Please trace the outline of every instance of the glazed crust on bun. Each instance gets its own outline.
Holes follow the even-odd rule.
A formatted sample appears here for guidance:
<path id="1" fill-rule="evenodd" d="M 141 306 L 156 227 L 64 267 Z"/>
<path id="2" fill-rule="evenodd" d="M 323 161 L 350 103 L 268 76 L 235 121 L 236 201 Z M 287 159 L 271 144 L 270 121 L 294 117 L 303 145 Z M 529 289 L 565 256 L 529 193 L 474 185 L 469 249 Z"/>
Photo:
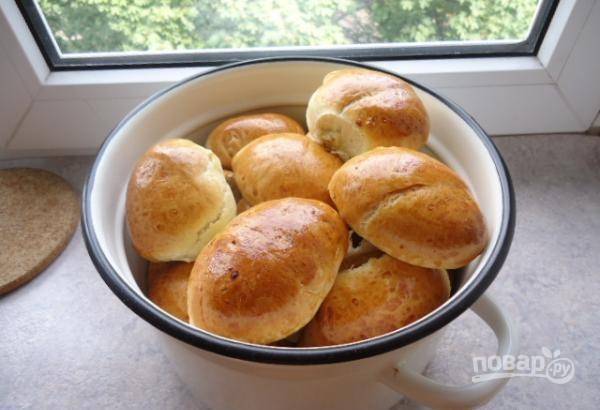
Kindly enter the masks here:
<path id="1" fill-rule="evenodd" d="M 334 209 L 320 201 L 294 198 L 263 202 L 239 215 L 203 249 L 197 259 L 192 272 L 188 289 L 188 309 L 191 324 L 207 331 L 230 338 L 252 343 L 267 344 L 284 339 L 308 323 L 331 288 L 347 248 L 348 232 L 344 223 Z"/>
<path id="2" fill-rule="evenodd" d="M 295 133 L 304 133 L 303 127 L 290 117 L 281 114 L 273 113 L 263 113 L 238 116 L 227 120 L 215 128 L 210 134 L 205 145 L 214 152 L 220 160 L 223 167 L 229 169 L 231 166 L 231 160 L 240 149 L 247 144 L 255 139 L 267 134 L 288 132 Z"/>
<path id="3" fill-rule="evenodd" d="M 487 240 L 484 218 L 475 199 L 466 185 L 457 174 L 444 164 L 425 154 L 405 148 L 389 147 L 376 149 L 360 155 L 345 163 L 333 176 L 329 185 L 329 192 L 341 216 L 358 234 L 389 255 L 411 264 L 431 268 L 458 268 L 467 264 L 484 250 Z"/>
<path id="4" fill-rule="evenodd" d="M 128 186 L 126 211 L 128 225 L 134 247 L 142 257 L 152 262 L 167 261 L 193 261 L 203 246 L 236 215 L 236 204 L 230 188 L 225 180 L 219 160 L 208 150 L 188 140 L 180 139 L 172 139 L 158 144 L 145 153 L 135 166 Z"/>
<path id="5" fill-rule="evenodd" d="M 309 133 L 329 150 L 345 160 L 379 146 L 400 146 L 419 150 L 426 143 L 429 133 L 429 122 L 428 115 L 422 102 L 409 83 L 391 75 L 372 70 L 353 68 L 334 71 L 326 75 L 321 86 L 314 92 L 308 104 L 306 116 Z"/>
<path id="6" fill-rule="evenodd" d="M 306 347 L 336 345 L 360 341 L 388 333 L 403 327 L 430 313 L 445 302 L 449 298 L 450 284 L 447 272 L 442 270 L 423 268 L 407 264 L 386 255 L 376 258 L 372 258 L 363 265 L 340 272 L 332 289 L 321 306 L 316 316 L 304 329 L 300 345 Z"/>
<path id="7" fill-rule="evenodd" d="M 150 262 L 148 268 L 147 284 L 148 290 L 148 297 L 161 308 L 176 317 L 183 321 L 188 322 L 189 319 L 187 311 L 187 290 L 189 277 L 194 263 L 179 262 L 157 263 Z"/>
<path id="8" fill-rule="evenodd" d="M 242 195 L 250 204 L 257 204 L 261 202 L 288 197 L 294 197 L 314 199 L 332 204 L 327 187 L 332 175 L 342 164 L 341 160 L 328 152 L 320 145 L 301 134 L 282 133 L 267 135 L 259 138 L 248 144 L 237 153 L 232 162 L 236 181 Z"/>

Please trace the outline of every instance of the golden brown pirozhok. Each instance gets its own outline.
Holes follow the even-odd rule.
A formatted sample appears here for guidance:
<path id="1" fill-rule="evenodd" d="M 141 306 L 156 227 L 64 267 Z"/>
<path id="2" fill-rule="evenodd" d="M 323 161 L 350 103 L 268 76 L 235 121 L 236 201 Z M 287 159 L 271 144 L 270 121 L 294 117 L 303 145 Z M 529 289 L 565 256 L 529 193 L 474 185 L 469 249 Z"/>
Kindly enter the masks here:
<path id="1" fill-rule="evenodd" d="M 348 230 L 336 211 L 322 202 L 308 199 L 289 198 L 261 203 L 239 215 L 201 251 L 193 268 L 188 289 L 188 309 L 191 324 L 219 335 L 247 342 L 266 344 L 281 340 L 297 331 L 310 321 L 334 283 L 339 268 L 348 246 Z"/>
<path id="2" fill-rule="evenodd" d="M 476 201 L 466 185 L 454 171 L 444 164 L 425 154 L 409 149 L 397 147 L 375 149 L 355 157 L 343 165 L 333 176 L 329 185 L 330 194 L 341 216 L 358 234 L 389 255 L 413 265 L 434 268 L 456 268 L 464 266 L 482 252 L 487 240 L 486 228 L 483 216 Z"/>

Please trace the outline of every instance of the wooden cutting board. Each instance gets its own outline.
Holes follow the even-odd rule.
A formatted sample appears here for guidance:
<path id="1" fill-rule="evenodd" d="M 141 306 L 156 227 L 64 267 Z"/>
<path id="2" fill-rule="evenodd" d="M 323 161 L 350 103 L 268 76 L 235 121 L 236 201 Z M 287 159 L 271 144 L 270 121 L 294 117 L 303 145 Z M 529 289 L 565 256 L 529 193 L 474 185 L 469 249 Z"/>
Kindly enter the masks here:
<path id="1" fill-rule="evenodd" d="M 0 295 L 8 292 L 29 281 L 46 268 L 65 249 L 77 226 L 80 215 L 80 209 L 78 196 L 68 183 L 59 176 L 45 170 L 24 168 L 0 169 Z"/>

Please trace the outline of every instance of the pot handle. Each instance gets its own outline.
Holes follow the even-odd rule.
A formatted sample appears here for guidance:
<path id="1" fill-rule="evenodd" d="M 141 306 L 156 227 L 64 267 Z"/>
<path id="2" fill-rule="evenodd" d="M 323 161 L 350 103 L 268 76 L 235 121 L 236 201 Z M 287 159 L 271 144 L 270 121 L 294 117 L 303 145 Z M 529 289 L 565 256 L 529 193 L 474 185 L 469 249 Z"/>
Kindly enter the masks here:
<path id="1" fill-rule="evenodd" d="M 485 381 L 462 386 L 452 386 L 439 383 L 417 372 L 406 367 L 403 362 L 396 364 L 394 371 L 385 375 L 381 381 L 396 391 L 420 404 L 439 409 L 460 409 L 476 407 L 484 404 L 497 394 L 509 379 L 504 377 L 495 378 L 491 377 Z M 504 311 L 488 296 L 484 294 L 471 308 L 494 332 L 498 341 L 497 356 L 511 355 L 515 358 L 518 347 L 516 327 L 512 324 Z"/>

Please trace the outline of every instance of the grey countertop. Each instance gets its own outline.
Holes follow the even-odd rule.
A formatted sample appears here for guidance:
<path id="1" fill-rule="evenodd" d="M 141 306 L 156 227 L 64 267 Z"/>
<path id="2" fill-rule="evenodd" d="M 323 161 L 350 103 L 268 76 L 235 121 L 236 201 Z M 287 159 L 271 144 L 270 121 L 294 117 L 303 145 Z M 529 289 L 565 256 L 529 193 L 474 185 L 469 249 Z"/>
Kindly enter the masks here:
<path id="1" fill-rule="evenodd" d="M 507 386 L 486 408 L 493 409 L 525 408 L 596 409 L 600 403 L 600 137 L 576 135 L 495 137 L 512 174 L 517 196 L 517 226 L 513 245 L 506 264 L 488 292 L 507 309 L 520 326 L 521 353 L 538 356 L 543 346 L 561 351 L 561 355 L 575 362 L 575 378 L 567 384 L 557 385 L 540 378 L 520 378 L 511 380 Z M 88 256 L 79 229 L 67 249 L 47 270 L 27 285 L 0 298 L 0 408 L 71 409 L 88 408 L 193 409 L 204 407 L 195 402 L 161 351 L 153 328 L 135 315 L 114 296 L 96 272 Z M 493 335 L 470 311 L 449 325 L 437 354 L 427 370 L 428 375 L 440 381 L 455 384 L 467 383 L 473 374 L 472 356 L 492 354 L 496 347 Z M 60 174 L 80 190 L 92 161 L 90 157 L 56 158 L 0 161 L 0 167 L 29 166 L 49 169 Z M 419 408 L 412 403 L 401 400 L 395 409 Z"/>

